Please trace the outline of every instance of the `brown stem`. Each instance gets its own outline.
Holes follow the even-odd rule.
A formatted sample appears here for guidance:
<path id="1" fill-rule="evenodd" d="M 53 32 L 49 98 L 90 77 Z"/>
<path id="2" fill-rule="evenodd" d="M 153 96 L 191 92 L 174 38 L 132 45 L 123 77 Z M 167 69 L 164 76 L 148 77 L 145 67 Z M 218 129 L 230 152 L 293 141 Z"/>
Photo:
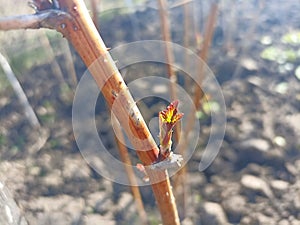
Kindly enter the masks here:
<path id="1" fill-rule="evenodd" d="M 218 10 L 218 5 L 214 4 L 213 4 L 211 8 L 211 11 L 209 17 L 207 21 L 204 40 L 203 47 L 199 55 L 200 58 L 205 62 L 207 61 L 208 55 L 209 50 L 214 31 L 215 24 Z M 201 100 L 202 99 L 204 94 L 200 86 L 196 85 L 193 102 L 194 102 L 195 108 L 193 109 L 197 110 L 200 108 Z M 194 116 L 196 112 L 192 111 L 188 117 L 188 121 L 186 126 L 185 129 L 185 134 L 188 135 L 190 131 L 191 131 L 194 124 Z M 203 64 L 202 62 L 199 66 L 198 84 L 202 84 L 203 81 L 205 77 Z M 180 148 L 183 152 L 185 148 Z"/>
<path id="2" fill-rule="evenodd" d="M 178 209 L 180 218 L 185 218 L 186 214 L 186 209 L 187 195 L 188 197 L 187 191 L 188 193 L 186 182 L 187 178 L 187 168 L 184 166 L 185 167 L 181 168 L 173 179 L 174 183 L 174 194 L 176 197 L 178 205 L 180 205 L 180 208 Z M 190 35 L 194 32 L 192 29 L 190 18 L 191 14 L 190 6 L 191 6 L 188 1 L 184 6 L 184 38 L 183 42 L 186 49 L 188 49 L 190 44 Z M 185 76 L 185 87 L 188 88 L 192 86 L 191 80 L 189 76 Z M 189 63 L 189 56 L 186 52 L 184 60 L 185 64 L 185 65 L 188 69 Z M 186 149 L 186 145 L 182 147 L 185 149 L 181 149 L 181 153 L 185 153 Z"/>
<path id="3" fill-rule="evenodd" d="M 132 97 L 121 75 L 117 69 L 102 39 L 96 29 L 82 0 L 59 0 L 61 9 L 71 14 L 72 20 L 67 20 L 57 26 L 57 30 L 63 34 L 73 45 L 90 71 L 96 82 L 101 89 L 103 95 L 112 111 L 119 121 L 137 152 L 140 159 L 145 165 L 149 165 L 156 161 L 159 152 L 155 142 L 148 129 L 143 118 Z M 151 170 L 146 168 L 148 173 L 154 194 L 156 198 L 162 219 L 164 225 L 179 225 L 179 220 L 175 202 L 169 180 L 167 171 L 155 170 Z"/>
<path id="4" fill-rule="evenodd" d="M 172 42 L 171 37 L 169 17 L 167 8 L 168 8 L 166 0 L 158 0 L 159 9 L 160 15 L 161 26 L 161 30 L 163 38 L 164 41 L 167 42 L 165 49 L 167 68 L 168 75 L 171 83 L 170 89 L 171 95 L 171 99 L 173 100 L 177 99 L 176 90 L 177 77 L 173 69 L 172 70 L 172 65 L 174 61 L 174 57 L 172 51 L 171 44 L 167 44 Z M 185 218 L 185 202 L 186 194 L 185 187 L 183 184 L 180 188 L 180 185 L 176 185 L 176 182 L 175 183 L 174 187 L 174 192 L 178 201 L 179 205 L 181 206 L 179 209 L 179 214 L 181 218 Z M 180 126 L 176 126 L 174 129 L 174 138 L 177 143 L 179 143 L 180 135 Z M 184 182 L 177 182 L 177 184 L 181 184 Z M 180 171 L 186 170 L 183 168 Z M 180 177 L 184 179 L 184 176 Z M 176 175 L 175 180 L 176 181 L 176 177 L 179 177 L 177 176 Z M 188 38 L 188 35 L 185 37 Z M 187 40 L 186 38 L 185 41 Z"/>
<path id="5" fill-rule="evenodd" d="M 176 94 L 176 88 L 177 78 L 175 73 L 173 69 L 172 70 L 172 65 L 174 61 L 174 57 L 172 52 L 171 43 L 170 27 L 169 22 L 169 17 L 167 9 L 167 4 L 166 0 L 158 0 L 159 10 L 161 25 L 161 30 L 163 38 L 164 41 L 167 42 L 165 46 L 165 50 L 167 66 L 167 71 L 169 79 L 170 79 L 171 85 L 170 90 L 171 88 L 171 100 L 173 101 L 177 99 Z"/>
<path id="6" fill-rule="evenodd" d="M 206 24 L 204 40 L 203 43 L 203 47 L 200 53 L 199 57 L 205 62 L 207 62 L 209 50 L 214 32 L 218 9 L 218 5 L 214 3 L 211 8 L 211 10 Z M 197 85 L 195 90 L 194 99 L 195 109 L 199 109 L 201 101 L 202 98 L 204 93 L 203 92 L 200 86 Z M 199 82 L 196 83 L 202 84 L 203 81 L 205 77 L 204 72 L 203 63 L 200 64 L 199 73 Z"/>
<path id="7" fill-rule="evenodd" d="M 145 211 L 144 204 L 143 204 L 141 196 L 134 172 L 132 167 L 128 166 L 125 166 L 125 170 L 128 177 L 131 188 L 132 193 L 136 203 L 137 211 L 140 217 L 141 223 L 141 224 L 146 225 L 148 224 L 147 215 Z M 128 155 L 128 151 L 127 147 L 122 143 L 125 143 L 125 139 L 120 126 L 118 125 L 114 126 L 115 136 L 122 162 L 127 165 L 132 165 L 129 154 Z"/>
<path id="8" fill-rule="evenodd" d="M 184 25 L 183 44 L 186 49 L 189 49 L 190 44 L 190 39 L 194 31 L 191 19 L 191 4 L 187 3 L 188 4 L 184 4 Z M 185 87 L 188 88 L 192 86 L 191 80 L 189 76 L 185 76 Z M 184 59 L 184 63 L 187 68 L 189 67 L 189 56 L 187 52 L 186 53 Z"/>
<path id="9" fill-rule="evenodd" d="M 210 14 L 207 20 L 203 48 L 199 55 L 205 63 L 207 61 L 209 49 L 213 35 L 217 14 L 218 10 L 218 6 L 215 4 L 212 5 Z M 185 199 L 183 196 L 187 194 L 187 190 L 186 183 L 188 178 L 187 173 L 187 168 L 185 165 L 181 170 L 180 169 L 174 178 L 174 191 L 179 197 L 178 201 L 185 207 L 186 204 Z M 188 118 L 185 128 L 184 134 L 188 137 L 194 125 L 195 120 L 195 116 L 196 110 L 200 109 L 201 100 L 204 94 L 200 86 L 196 85 L 193 102 L 195 106 L 195 110 L 192 110 L 187 118 Z M 183 138 L 178 147 L 180 151 L 179 153 L 184 156 L 188 144 L 188 140 Z M 204 73 L 204 68 L 202 62 L 199 68 L 198 84 L 201 84 L 205 76 Z M 181 215 L 184 216 L 185 212 L 185 208 Z"/>

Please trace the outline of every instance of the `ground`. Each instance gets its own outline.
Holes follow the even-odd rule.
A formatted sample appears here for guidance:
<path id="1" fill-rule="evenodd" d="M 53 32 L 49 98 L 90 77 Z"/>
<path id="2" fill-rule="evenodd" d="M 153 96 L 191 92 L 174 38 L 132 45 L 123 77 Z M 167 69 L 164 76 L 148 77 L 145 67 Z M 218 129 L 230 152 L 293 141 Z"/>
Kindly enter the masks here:
<path id="1" fill-rule="evenodd" d="M 224 139 L 219 153 L 211 165 L 204 172 L 199 172 L 198 168 L 212 125 L 209 116 L 199 116 L 201 127 L 201 138 L 194 153 L 188 163 L 188 174 L 186 179 L 188 190 L 186 215 L 181 224 L 240 224 L 244 225 L 265 224 L 295 225 L 300 223 L 300 112 L 300 85 L 299 64 L 300 28 L 298 23 L 299 19 L 300 5 L 293 1 L 239 1 L 229 6 L 221 0 L 215 34 L 212 44 L 208 65 L 218 80 L 225 100 L 227 123 Z M 47 57 L 38 54 L 40 42 L 28 42 L 29 47 L 24 50 L 27 54 L 20 54 L 20 44 L 5 48 L 20 82 L 41 124 L 40 128 L 33 128 L 25 116 L 20 102 L 6 80 L 5 75 L 1 74 L 0 114 L 1 118 L 0 137 L 0 183 L 5 185 L 5 189 L 0 185 L 0 190 L 13 198 L 6 199 L 0 194 L 0 210 L 5 209 L 5 204 L 12 208 L 18 208 L 29 224 L 139 224 L 136 207 L 129 187 L 112 182 L 101 176 L 84 160 L 75 142 L 72 127 L 72 103 L 74 90 L 60 45 L 66 44 L 59 35 L 47 33 L 56 59 L 63 75 L 63 80 L 55 72 L 55 66 L 48 51 Z M 148 6 L 144 6 L 127 13 L 114 10 L 104 13 L 100 18 L 100 31 L 107 46 L 113 48 L 127 42 L 150 39 L 160 40 L 161 36 L 159 30 L 159 17 L 156 10 Z M 96 109 L 99 134 L 112 154 L 118 157 L 113 134 L 108 121 L 109 116 L 102 98 L 100 96 Z M 135 65 L 124 71 L 126 83 L 146 75 L 166 76 L 160 65 Z M 159 215 L 150 186 L 142 186 L 141 191 L 150 224 L 159 224 Z M 172 25 L 172 37 L 174 42 L 183 45 L 183 19 L 181 6 L 170 10 Z M 150 98 L 139 104 L 143 114 L 147 120 L 155 115 L 167 103 L 154 98 Z M 206 17 L 209 13 L 209 5 L 202 3 L 195 3 L 195 28 L 204 31 Z M 86 69 L 76 53 L 72 52 L 78 79 Z M 190 48 L 196 52 L 195 46 L 191 43 Z M 178 204 L 178 208 L 182 211 L 182 205 Z"/>

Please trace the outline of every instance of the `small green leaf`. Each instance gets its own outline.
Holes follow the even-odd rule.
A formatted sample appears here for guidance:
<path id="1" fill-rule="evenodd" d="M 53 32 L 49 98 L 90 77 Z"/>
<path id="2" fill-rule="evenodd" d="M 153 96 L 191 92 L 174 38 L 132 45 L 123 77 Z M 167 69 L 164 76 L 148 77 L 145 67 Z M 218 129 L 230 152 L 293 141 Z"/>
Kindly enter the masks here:
<path id="1" fill-rule="evenodd" d="M 262 58 L 268 60 L 273 61 L 277 60 L 278 56 L 282 53 L 282 50 L 276 47 L 270 46 L 272 47 L 269 47 L 263 50 L 260 55 L 261 57 Z"/>
<path id="2" fill-rule="evenodd" d="M 288 49 L 284 50 L 280 48 L 271 46 L 263 50 L 260 55 L 261 57 L 261 58 L 272 61 L 276 61 L 279 64 L 283 64 L 287 62 L 295 62 L 297 58 L 297 53 L 296 51 L 292 49 Z"/>
<path id="3" fill-rule="evenodd" d="M 286 44 L 296 45 L 300 45 L 300 31 L 292 31 L 292 32 L 285 34 L 281 39 L 282 42 Z"/>
<path id="4" fill-rule="evenodd" d="M 296 61 L 297 57 L 297 52 L 291 49 L 287 49 L 289 50 L 283 51 L 283 55 L 285 56 L 286 60 L 286 61 L 291 62 L 292 62 Z"/>

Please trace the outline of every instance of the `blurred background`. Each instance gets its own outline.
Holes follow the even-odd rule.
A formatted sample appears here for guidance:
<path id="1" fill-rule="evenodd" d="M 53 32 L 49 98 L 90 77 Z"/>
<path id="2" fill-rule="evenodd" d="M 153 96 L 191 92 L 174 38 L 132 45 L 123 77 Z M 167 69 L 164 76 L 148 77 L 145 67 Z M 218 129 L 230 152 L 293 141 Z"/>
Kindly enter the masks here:
<path id="1" fill-rule="evenodd" d="M 206 62 L 220 84 L 226 103 L 227 126 L 224 140 L 220 152 L 210 167 L 201 173 L 197 169 L 210 133 L 211 120 L 210 113 L 219 111 L 218 103 L 207 95 L 196 116 L 201 124 L 201 136 L 196 150 L 187 164 L 184 188 L 185 197 L 176 196 L 182 224 L 281 224 L 300 224 L 300 30 L 300 2 L 295 0 L 282 1 L 268 0 L 169 1 L 167 5 L 171 41 L 185 47 L 202 56 L 204 49 L 208 49 L 205 55 Z M 138 212 L 130 187 L 113 183 L 100 176 L 83 159 L 76 145 L 72 129 L 72 104 L 76 86 L 86 68 L 72 47 L 58 32 L 46 29 L 28 30 L 0 31 L 0 52 L 7 60 L 18 81 L 9 79 L 2 59 L 0 74 L 0 180 L 16 203 L 7 205 L 19 209 L 22 216 L 31 224 L 122 224 L 141 224 Z M 125 43 L 143 40 L 163 40 L 158 2 L 153 0 L 120 0 L 116 1 L 100 0 L 84 0 L 107 47 L 113 48 Z M 104 140 L 106 146 L 116 158 L 120 158 L 104 100 L 100 95 L 95 112 L 100 137 Z M 145 63 L 130 66 L 121 71 L 126 82 L 150 75 L 166 77 L 165 65 Z M 159 224 L 159 213 L 150 187 L 144 186 L 140 190 L 149 224 Z M 0 17 L 35 13 L 25 1 L 1 1 Z M 168 104 L 159 98 L 148 98 L 138 104 L 147 122 Z M 180 71 L 175 71 L 181 85 L 192 96 L 194 83 Z M 28 102 L 13 88 L 12 84 L 20 83 Z M 206 41 L 208 30 L 213 30 L 213 36 L 209 38 L 210 46 Z M 130 151 L 133 164 L 139 162 L 133 151 Z M 216 17 L 212 18 L 214 7 L 218 7 Z M 0 208 L 4 212 L 5 198 Z"/>

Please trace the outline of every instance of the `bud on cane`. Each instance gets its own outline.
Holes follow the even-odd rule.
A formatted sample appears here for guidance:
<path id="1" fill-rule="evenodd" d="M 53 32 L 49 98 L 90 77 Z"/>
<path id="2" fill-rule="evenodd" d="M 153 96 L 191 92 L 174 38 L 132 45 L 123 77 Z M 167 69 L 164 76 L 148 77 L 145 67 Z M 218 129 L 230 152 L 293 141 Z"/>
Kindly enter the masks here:
<path id="1" fill-rule="evenodd" d="M 160 132 L 159 130 L 160 148 L 159 161 L 163 160 L 169 157 L 169 156 L 171 152 L 172 138 L 173 128 L 179 120 L 183 117 L 183 113 L 178 113 L 177 106 L 178 108 L 178 102 L 177 100 L 170 103 L 170 105 L 164 110 L 159 112 L 159 126 Z"/>

